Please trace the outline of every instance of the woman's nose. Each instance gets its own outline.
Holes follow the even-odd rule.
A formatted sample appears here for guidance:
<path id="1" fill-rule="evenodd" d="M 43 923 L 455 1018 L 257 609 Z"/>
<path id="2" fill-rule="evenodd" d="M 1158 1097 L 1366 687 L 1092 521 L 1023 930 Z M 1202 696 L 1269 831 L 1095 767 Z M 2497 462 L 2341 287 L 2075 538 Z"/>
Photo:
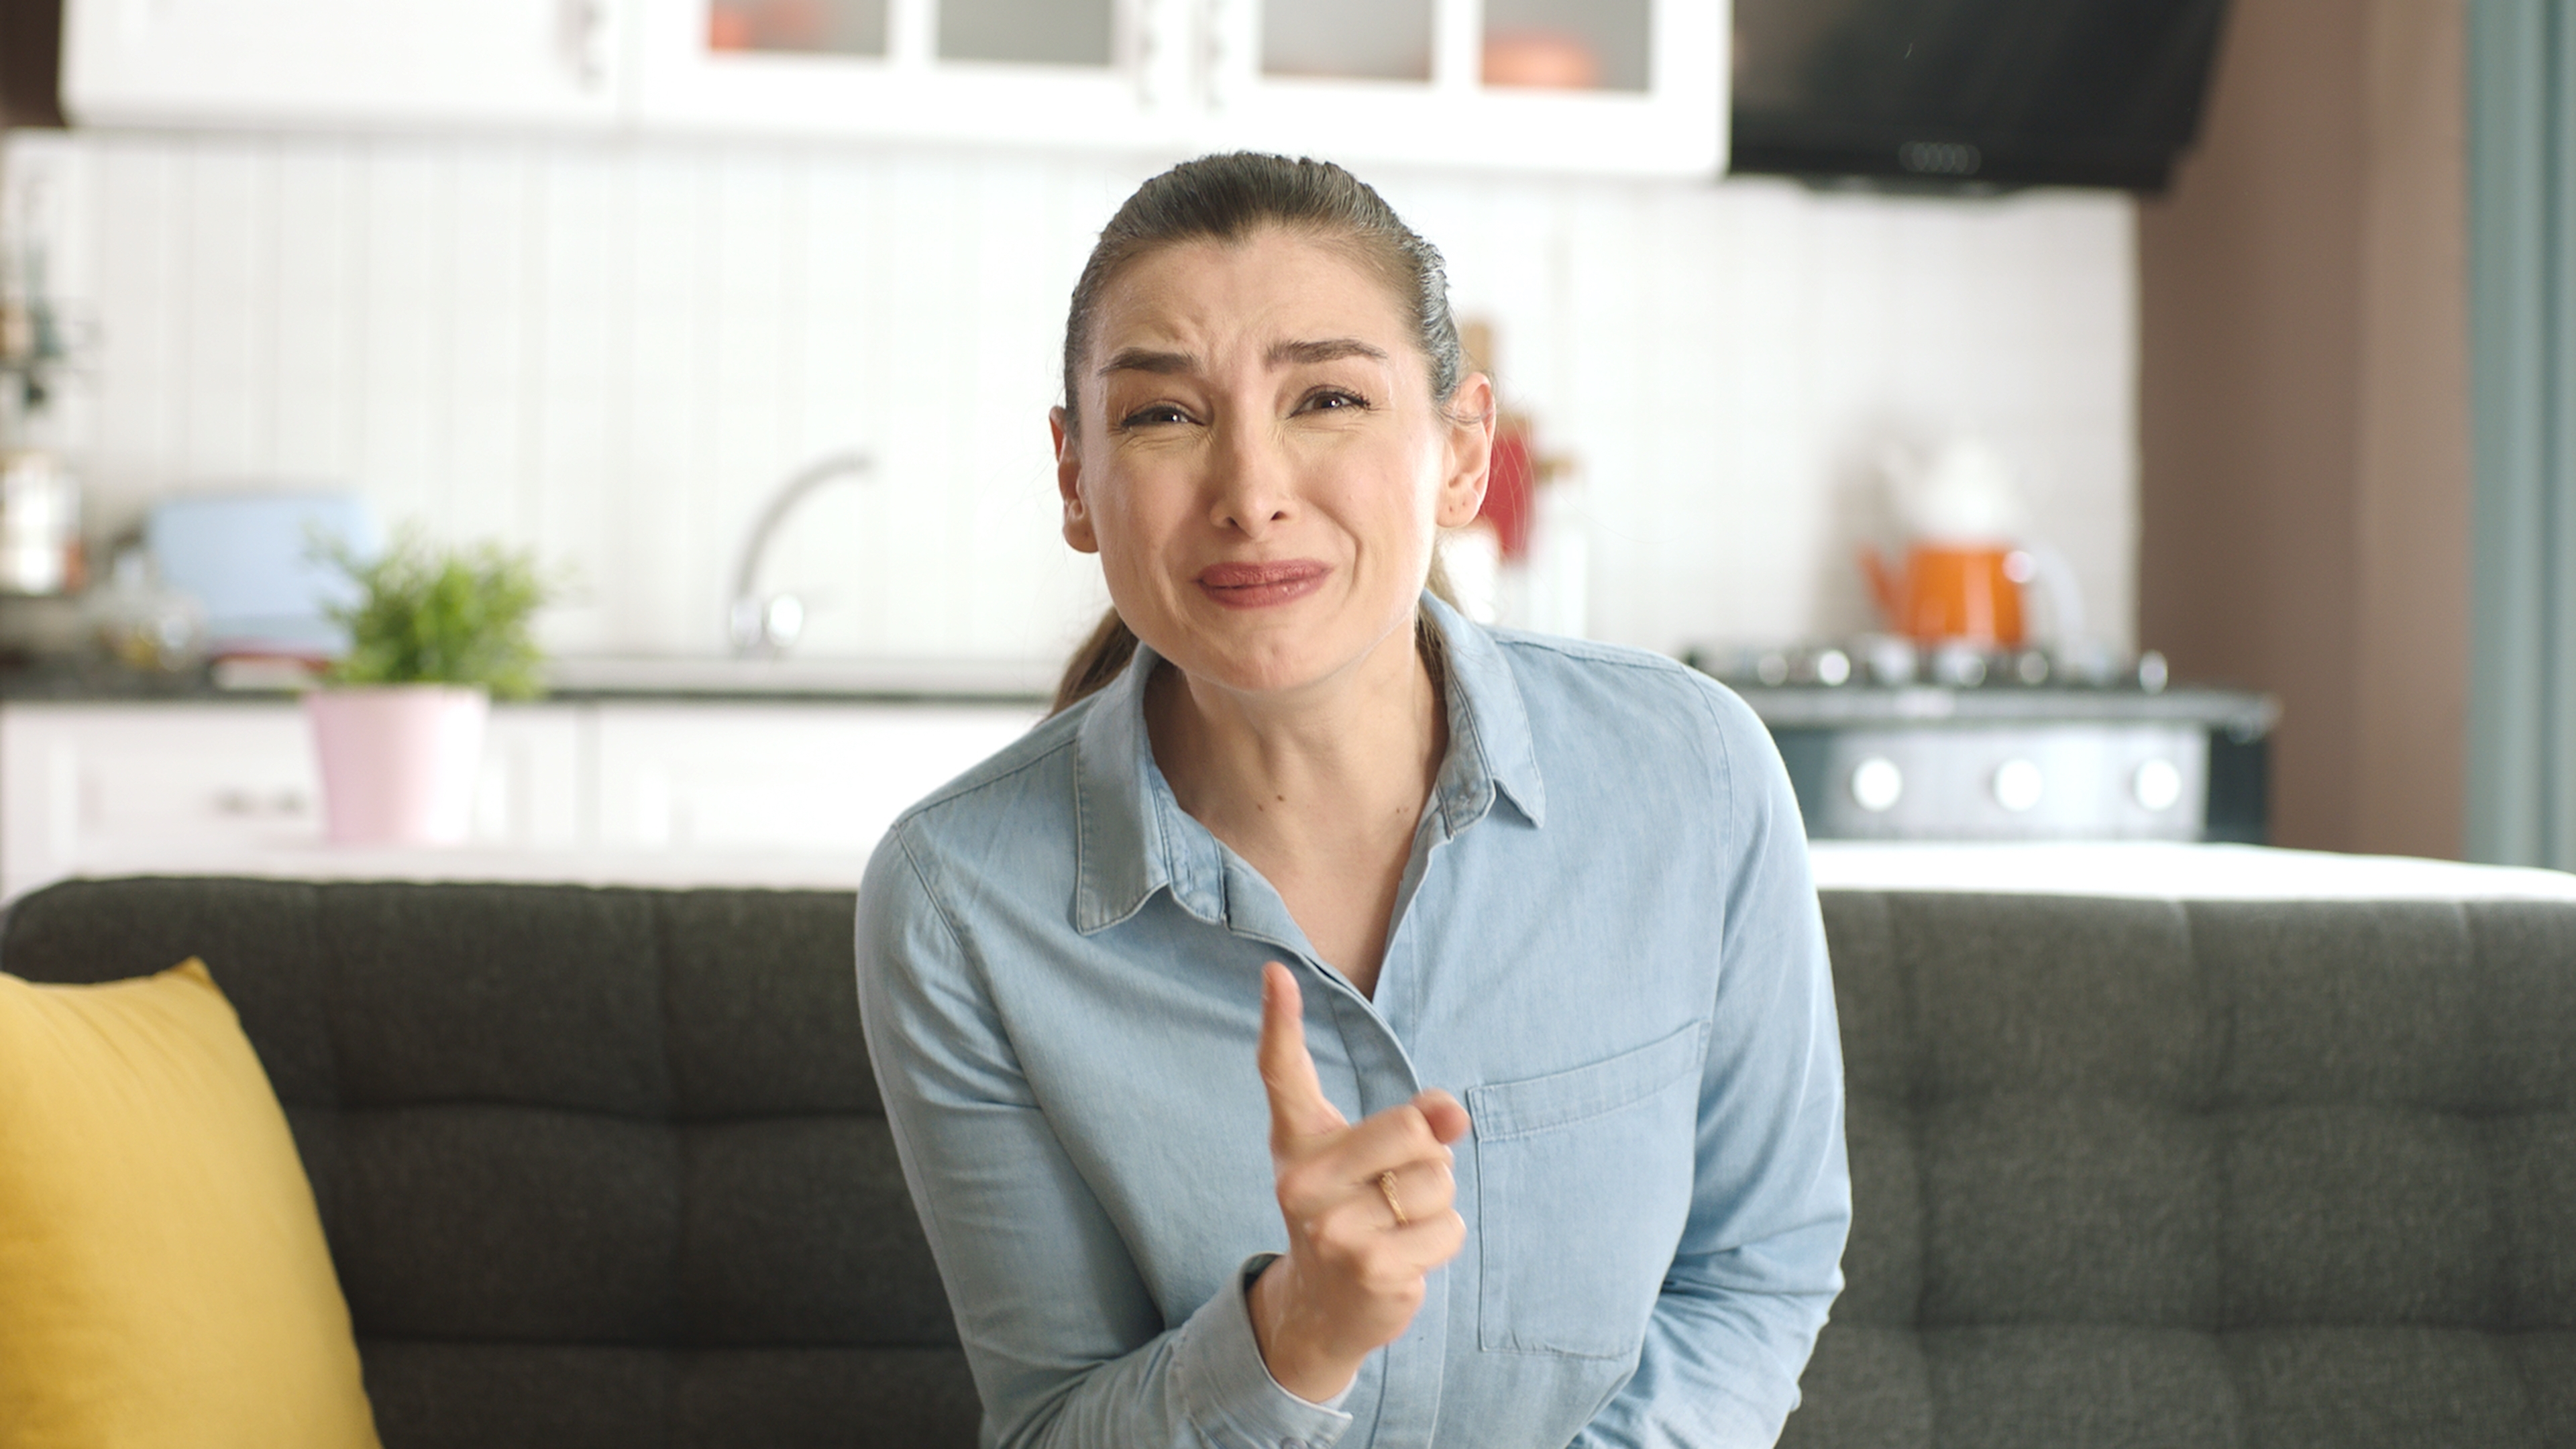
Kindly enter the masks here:
<path id="1" fill-rule="evenodd" d="M 1239 531 L 1252 538 L 1260 538 L 1272 527 L 1287 520 L 1293 511 L 1292 474 L 1281 452 L 1275 430 L 1257 425 L 1221 424 L 1213 459 L 1211 521 L 1219 527 Z"/>

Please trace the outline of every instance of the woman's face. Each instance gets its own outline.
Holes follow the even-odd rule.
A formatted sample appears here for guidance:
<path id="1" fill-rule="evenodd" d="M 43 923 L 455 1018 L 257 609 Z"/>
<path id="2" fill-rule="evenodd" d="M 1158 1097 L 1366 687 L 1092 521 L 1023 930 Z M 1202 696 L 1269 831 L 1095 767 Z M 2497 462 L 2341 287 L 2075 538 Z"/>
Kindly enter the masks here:
<path id="1" fill-rule="evenodd" d="M 1277 228 L 1233 243 L 1193 242 L 1162 248 L 1132 263 L 1103 293 L 1078 379 L 1079 426 L 1069 431 L 1060 409 L 1053 420 L 1067 541 L 1099 556 L 1117 610 L 1144 642 L 1192 676 L 1240 691 L 1288 691 L 1330 680 L 1411 643 L 1410 626 L 1439 528 L 1470 522 L 1482 500 L 1490 448 L 1489 385 L 1471 376 L 1446 411 L 1430 396 L 1427 361 L 1388 286 L 1344 252 Z"/>

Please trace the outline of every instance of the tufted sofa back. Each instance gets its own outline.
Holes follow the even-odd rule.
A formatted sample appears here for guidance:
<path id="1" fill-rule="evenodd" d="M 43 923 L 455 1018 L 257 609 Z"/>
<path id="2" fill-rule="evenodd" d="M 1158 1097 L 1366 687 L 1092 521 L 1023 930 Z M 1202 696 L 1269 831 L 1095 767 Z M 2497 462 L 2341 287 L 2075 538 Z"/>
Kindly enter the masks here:
<path id="1" fill-rule="evenodd" d="M 2328 1449 L 2576 1446 L 2576 904 L 2208 904 L 1834 892 L 1824 898 L 1846 1054 L 1856 1212 L 1847 1279 L 1783 1444 L 1827 1449 Z M 318 1196 L 388 1449 L 972 1444 L 977 1409 L 938 1282 L 903 1186 L 860 1041 L 848 894 L 137 880 L 58 884 L 16 903 L 0 933 L 0 968 L 41 981 L 116 980 L 201 955 L 235 1003 L 287 1109 Z"/>
<path id="2" fill-rule="evenodd" d="M 1825 897 L 1845 1046 L 1856 1216 L 1843 1298 L 1811 1364 L 1783 1445 L 2294 1449 L 2576 1446 L 2576 906 L 2560 903 L 2207 903 L 1832 892 Z"/>
<path id="3" fill-rule="evenodd" d="M 658 892 L 550 887 L 131 880 L 56 884 L 13 905 L 0 940 L 0 968 L 37 980 L 106 980 L 148 973 L 198 954 L 233 1002 L 285 1107 L 317 1196 L 387 1449 L 973 1444 L 978 1412 L 943 1294 L 904 1186 L 862 1043 L 852 973 L 852 899 L 847 892 Z"/>

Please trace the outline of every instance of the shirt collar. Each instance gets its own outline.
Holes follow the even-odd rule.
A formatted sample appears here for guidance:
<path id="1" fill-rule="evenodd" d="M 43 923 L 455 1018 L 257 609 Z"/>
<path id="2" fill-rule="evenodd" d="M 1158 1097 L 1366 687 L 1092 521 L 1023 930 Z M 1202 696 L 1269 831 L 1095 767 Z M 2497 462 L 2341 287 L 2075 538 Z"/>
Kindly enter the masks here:
<path id="1" fill-rule="evenodd" d="M 1160 658 L 1139 641 L 1129 666 L 1094 697 L 1076 733 L 1076 883 L 1072 911 L 1074 928 L 1086 936 L 1131 917 L 1156 890 L 1168 888 L 1182 908 L 1211 921 L 1226 919 L 1224 850 L 1212 835 L 1182 810 L 1153 758 L 1144 716 L 1145 686 Z M 1544 789 L 1528 718 L 1515 675 L 1492 635 L 1428 593 L 1423 604 L 1444 645 L 1449 747 L 1435 784 L 1433 806 L 1446 836 L 1455 837 L 1487 815 L 1498 797 L 1507 798 L 1532 828 L 1544 823 Z"/>

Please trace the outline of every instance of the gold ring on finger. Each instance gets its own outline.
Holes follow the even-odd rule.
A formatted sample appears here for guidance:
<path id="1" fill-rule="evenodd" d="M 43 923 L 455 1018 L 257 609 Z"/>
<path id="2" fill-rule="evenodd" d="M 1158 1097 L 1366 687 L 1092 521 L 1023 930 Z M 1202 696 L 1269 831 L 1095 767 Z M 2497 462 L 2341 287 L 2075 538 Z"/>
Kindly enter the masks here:
<path id="1" fill-rule="evenodd" d="M 1378 1175 L 1377 1184 L 1393 1216 L 1395 1228 L 1407 1227 L 1410 1220 L 1401 1203 L 1398 1195 L 1396 1174 L 1391 1169 Z"/>

